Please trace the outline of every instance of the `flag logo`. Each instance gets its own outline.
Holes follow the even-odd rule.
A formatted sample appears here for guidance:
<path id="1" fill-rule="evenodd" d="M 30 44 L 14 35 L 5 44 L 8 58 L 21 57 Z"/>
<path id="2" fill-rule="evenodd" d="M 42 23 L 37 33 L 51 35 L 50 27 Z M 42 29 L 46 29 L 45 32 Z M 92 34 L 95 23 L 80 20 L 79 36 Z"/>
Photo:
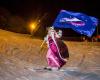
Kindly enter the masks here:
<path id="1" fill-rule="evenodd" d="M 74 18 L 62 18 L 58 21 L 65 24 L 72 24 L 72 25 L 77 27 L 80 26 L 85 26 L 85 22 L 84 22 L 81 20 L 77 18 L 73 17 Z"/>

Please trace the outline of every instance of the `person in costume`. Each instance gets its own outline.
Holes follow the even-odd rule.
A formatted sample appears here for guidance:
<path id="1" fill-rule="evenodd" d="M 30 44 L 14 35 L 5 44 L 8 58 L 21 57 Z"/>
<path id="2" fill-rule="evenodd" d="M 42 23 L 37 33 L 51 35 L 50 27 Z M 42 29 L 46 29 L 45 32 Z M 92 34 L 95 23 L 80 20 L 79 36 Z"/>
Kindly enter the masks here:
<path id="1" fill-rule="evenodd" d="M 64 64 L 65 66 L 65 64 L 67 61 L 69 57 L 68 49 L 66 45 L 64 43 L 60 38 L 62 37 L 62 31 L 60 30 L 57 32 L 55 31 L 53 27 L 49 27 L 48 29 L 48 33 L 46 37 L 44 39 L 46 42 L 48 46 L 48 49 L 46 57 L 48 65 L 49 66 L 44 68 L 44 69 L 53 70 L 59 70 Z"/>

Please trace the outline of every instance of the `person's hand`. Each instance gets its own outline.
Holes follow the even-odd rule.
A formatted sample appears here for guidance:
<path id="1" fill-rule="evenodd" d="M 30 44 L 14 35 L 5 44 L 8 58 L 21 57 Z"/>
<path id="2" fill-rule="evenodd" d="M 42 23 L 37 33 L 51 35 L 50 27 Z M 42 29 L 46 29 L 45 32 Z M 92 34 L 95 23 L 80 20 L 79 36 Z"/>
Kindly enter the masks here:
<path id="1" fill-rule="evenodd" d="M 44 41 L 47 41 L 47 37 L 44 37 Z"/>
<path id="2" fill-rule="evenodd" d="M 69 60 L 67 59 L 62 59 L 67 62 Z"/>

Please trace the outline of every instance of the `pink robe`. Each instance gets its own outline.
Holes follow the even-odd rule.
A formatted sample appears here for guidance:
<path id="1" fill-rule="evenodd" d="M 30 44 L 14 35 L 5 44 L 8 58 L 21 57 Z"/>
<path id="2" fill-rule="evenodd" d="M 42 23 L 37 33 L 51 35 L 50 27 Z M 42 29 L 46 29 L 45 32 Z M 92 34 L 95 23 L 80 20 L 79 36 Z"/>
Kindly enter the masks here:
<path id="1" fill-rule="evenodd" d="M 48 65 L 50 66 L 48 67 L 54 67 L 61 68 L 66 62 L 63 58 L 63 56 L 62 58 L 60 53 L 59 55 L 59 50 L 60 50 L 57 44 L 55 44 L 55 43 L 51 37 L 49 35 L 48 40 L 48 44 L 49 46 L 48 51 L 46 56 Z M 55 39 L 56 41 L 56 38 Z"/>

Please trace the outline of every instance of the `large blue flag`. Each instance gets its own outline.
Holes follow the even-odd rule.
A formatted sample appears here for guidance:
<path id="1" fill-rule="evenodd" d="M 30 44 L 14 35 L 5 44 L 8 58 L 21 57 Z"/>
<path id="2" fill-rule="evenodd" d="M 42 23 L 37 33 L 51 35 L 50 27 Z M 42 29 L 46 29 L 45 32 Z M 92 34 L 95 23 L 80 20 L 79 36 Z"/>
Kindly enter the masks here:
<path id="1" fill-rule="evenodd" d="M 86 36 L 91 37 L 95 30 L 98 23 L 98 20 L 94 17 L 92 17 L 82 13 L 78 13 L 64 10 L 61 10 L 53 24 L 54 27 L 59 28 L 71 28 L 77 32 L 81 34 L 88 35 Z"/>

